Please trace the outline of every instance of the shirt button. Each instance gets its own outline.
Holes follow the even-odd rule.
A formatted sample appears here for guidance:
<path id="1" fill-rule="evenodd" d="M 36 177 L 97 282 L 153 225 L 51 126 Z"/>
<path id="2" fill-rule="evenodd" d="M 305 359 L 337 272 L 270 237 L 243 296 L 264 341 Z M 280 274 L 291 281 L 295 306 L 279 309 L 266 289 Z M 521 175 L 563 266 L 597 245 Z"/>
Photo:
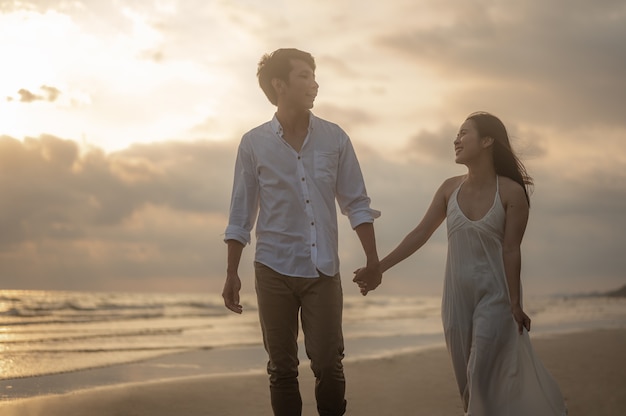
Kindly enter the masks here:
<path id="1" fill-rule="evenodd" d="M 309 203 L 311 202 L 308 200 L 306 200 L 307 205 Z"/>
<path id="2" fill-rule="evenodd" d="M 313 226 L 314 226 L 314 222 L 311 222 L 310 225 Z"/>
<path id="3" fill-rule="evenodd" d="M 301 158 L 301 156 L 298 156 L 297 159 L 300 160 Z"/>
<path id="4" fill-rule="evenodd" d="M 314 243 L 312 245 L 314 248 L 316 244 Z"/>
<path id="5" fill-rule="evenodd" d="M 305 181 L 305 178 L 303 177 L 302 176 L 301 181 Z"/>

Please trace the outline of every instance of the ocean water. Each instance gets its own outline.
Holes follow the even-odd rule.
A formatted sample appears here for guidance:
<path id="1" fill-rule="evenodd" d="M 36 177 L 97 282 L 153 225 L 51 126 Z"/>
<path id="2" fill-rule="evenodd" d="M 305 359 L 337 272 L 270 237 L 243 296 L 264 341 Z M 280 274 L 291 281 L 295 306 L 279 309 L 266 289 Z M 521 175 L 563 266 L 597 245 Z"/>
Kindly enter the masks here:
<path id="1" fill-rule="evenodd" d="M 36 291 L 0 291 L 0 380 L 24 379 L 143 361 L 175 353 L 199 351 L 219 351 L 225 358 L 229 351 L 246 349 L 263 352 L 254 295 L 242 295 L 243 315 L 237 315 L 226 310 L 218 294 L 170 294 L 102 293 Z M 415 297 L 381 296 L 375 293 L 367 296 L 345 296 L 344 331 L 347 355 L 351 359 L 388 355 L 402 351 L 443 345 L 439 297 Z M 626 327 L 626 298 L 549 296 L 528 298 L 525 309 L 533 321 L 531 337 L 578 330 Z M 264 367 L 263 356 L 257 356 L 249 362 L 240 364 L 242 372 L 249 366 Z"/>

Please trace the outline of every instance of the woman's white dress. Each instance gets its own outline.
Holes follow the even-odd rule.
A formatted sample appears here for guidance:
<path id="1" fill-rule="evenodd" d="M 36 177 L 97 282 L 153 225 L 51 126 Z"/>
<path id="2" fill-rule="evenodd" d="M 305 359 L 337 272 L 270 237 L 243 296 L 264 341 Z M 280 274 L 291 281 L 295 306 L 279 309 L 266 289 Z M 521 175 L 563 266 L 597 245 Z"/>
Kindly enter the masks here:
<path id="1" fill-rule="evenodd" d="M 498 186 L 492 207 L 482 219 L 474 221 L 467 218 L 458 205 L 457 196 L 462 183 L 450 197 L 447 209 L 448 251 L 442 308 L 442 317 L 446 341 L 467 416 L 561 416 L 567 414 L 563 397 L 557 384 L 534 353 L 526 329 L 520 336 L 510 308 L 509 295 L 502 255 L 502 242 L 504 233 L 505 211 L 500 199 Z"/>

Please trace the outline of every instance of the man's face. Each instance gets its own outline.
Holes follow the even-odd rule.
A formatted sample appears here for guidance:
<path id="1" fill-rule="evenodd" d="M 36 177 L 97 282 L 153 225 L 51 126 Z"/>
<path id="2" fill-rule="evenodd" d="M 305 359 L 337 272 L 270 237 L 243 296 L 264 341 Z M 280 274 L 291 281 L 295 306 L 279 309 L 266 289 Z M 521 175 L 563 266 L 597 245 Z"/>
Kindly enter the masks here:
<path id="1" fill-rule="evenodd" d="M 282 95 L 284 103 L 290 106 L 308 110 L 312 108 L 318 91 L 319 85 L 315 79 L 315 74 L 313 70 L 305 61 L 293 59 L 291 61 L 292 70 L 289 74 L 289 82 L 283 85 L 284 90 Z"/>

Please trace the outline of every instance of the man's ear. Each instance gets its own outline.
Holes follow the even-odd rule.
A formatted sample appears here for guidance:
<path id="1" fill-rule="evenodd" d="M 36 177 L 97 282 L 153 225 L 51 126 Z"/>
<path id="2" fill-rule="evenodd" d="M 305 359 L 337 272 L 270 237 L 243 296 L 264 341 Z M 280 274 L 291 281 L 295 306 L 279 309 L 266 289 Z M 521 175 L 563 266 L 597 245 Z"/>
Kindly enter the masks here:
<path id="1" fill-rule="evenodd" d="M 272 86 L 278 95 L 280 95 L 284 89 L 285 85 L 284 81 L 278 78 L 273 78 L 271 81 Z"/>
<path id="2" fill-rule="evenodd" d="M 494 141 L 493 137 L 487 136 L 482 139 L 484 149 L 485 148 L 487 148 L 493 145 Z"/>

